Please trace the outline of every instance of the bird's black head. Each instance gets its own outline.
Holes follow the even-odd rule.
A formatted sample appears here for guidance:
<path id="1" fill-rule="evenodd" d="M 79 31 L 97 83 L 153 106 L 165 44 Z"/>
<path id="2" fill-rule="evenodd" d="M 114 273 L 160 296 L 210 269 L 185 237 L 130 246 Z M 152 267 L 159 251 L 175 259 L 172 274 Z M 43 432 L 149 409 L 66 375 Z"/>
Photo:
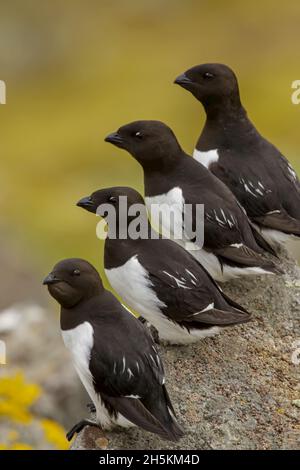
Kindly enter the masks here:
<path id="1" fill-rule="evenodd" d="M 105 211 L 105 207 L 112 206 L 119 212 L 120 206 L 126 197 L 127 205 L 129 207 L 134 204 L 140 204 L 144 206 L 144 199 L 137 191 L 132 188 L 128 187 L 112 187 L 101 189 L 94 192 L 89 196 L 85 197 L 81 199 L 77 202 L 77 206 L 87 210 L 94 213 L 98 212 L 102 217 L 106 217 Z M 104 206 L 104 213 L 99 213 L 98 210 L 100 206 Z"/>
<path id="2" fill-rule="evenodd" d="M 150 168 L 155 167 L 165 161 L 174 158 L 178 153 L 182 152 L 181 148 L 172 130 L 165 124 L 159 121 L 149 120 L 136 121 L 121 127 L 115 132 L 106 137 L 105 141 L 113 144 L 128 151 L 144 168 Z"/>
<path id="3" fill-rule="evenodd" d="M 96 295 L 104 289 L 101 278 L 95 268 L 88 262 L 82 259 L 73 258 L 63 260 L 57 263 L 52 270 L 44 280 L 42 284 L 47 285 L 50 295 L 57 300 L 60 305 L 65 308 L 71 308 L 75 306 L 80 302 Z"/>
<path id="4" fill-rule="evenodd" d="M 97 234 L 100 239 L 129 239 L 146 238 L 149 232 L 150 228 L 147 211 L 143 198 L 136 190 L 128 187 L 113 187 L 106 188 L 96 191 L 90 196 L 81 199 L 76 205 L 94 213 L 105 219 L 105 224 L 98 224 L 97 229 Z"/>
<path id="5" fill-rule="evenodd" d="M 217 101 L 218 102 L 228 99 L 232 100 L 237 99 L 239 100 L 239 92 L 237 79 L 233 71 L 228 66 L 221 64 L 202 64 L 191 68 L 175 79 L 175 83 L 191 92 L 205 107 Z"/>

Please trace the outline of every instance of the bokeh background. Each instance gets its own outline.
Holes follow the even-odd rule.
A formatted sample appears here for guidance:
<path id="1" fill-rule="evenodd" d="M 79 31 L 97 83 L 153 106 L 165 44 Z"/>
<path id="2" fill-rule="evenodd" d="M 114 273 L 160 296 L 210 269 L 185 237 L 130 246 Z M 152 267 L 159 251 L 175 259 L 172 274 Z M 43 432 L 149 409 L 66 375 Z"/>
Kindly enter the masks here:
<path id="1" fill-rule="evenodd" d="M 300 77 L 298 56 L 300 7 L 299 1 L 282 2 L 275 0 L 254 1 L 138 0 L 121 1 L 91 0 L 85 1 L 13 0 L 0 3 L 0 78 L 7 84 L 7 105 L 0 105 L 0 146 L 1 150 L 0 193 L 1 229 L 0 259 L 2 268 L 0 272 L 0 337 L 7 342 L 7 366 L 0 366 L 0 448 L 29 446 L 34 448 L 65 447 L 59 429 L 55 429 L 55 420 L 67 427 L 84 413 L 85 399 L 60 340 L 57 307 L 47 296 L 41 284 L 42 279 L 59 259 L 73 256 L 86 258 L 102 270 L 102 244 L 95 236 L 96 218 L 74 206 L 78 199 L 101 187 L 116 185 L 128 185 L 142 191 L 142 173 L 136 162 L 126 153 L 104 142 L 104 137 L 121 125 L 137 119 L 158 119 L 166 122 L 173 128 L 184 148 L 191 153 L 204 122 L 204 111 L 191 95 L 172 83 L 177 75 L 193 65 L 206 62 L 222 62 L 232 66 L 239 78 L 242 98 L 250 116 L 262 133 L 276 144 L 300 173 L 299 144 L 300 107 L 291 103 L 291 83 Z M 11 415 L 16 406 L 16 388 L 35 384 L 42 389 L 22 407 L 33 409 L 26 426 Z M 42 419 L 48 420 L 42 431 L 37 430 Z"/>

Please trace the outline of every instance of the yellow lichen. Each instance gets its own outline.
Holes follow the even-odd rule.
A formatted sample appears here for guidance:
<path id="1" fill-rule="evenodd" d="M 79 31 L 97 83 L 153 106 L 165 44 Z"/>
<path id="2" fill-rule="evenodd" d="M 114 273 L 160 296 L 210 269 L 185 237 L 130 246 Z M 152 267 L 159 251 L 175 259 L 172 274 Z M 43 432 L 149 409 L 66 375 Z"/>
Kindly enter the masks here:
<path id="1" fill-rule="evenodd" d="M 65 436 L 65 432 L 64 430 L 59 424 L 52 420 L 46 419 L 41 419 L 40 423 L 45 435 L 46 440 L 50 443 L 54 445 L 57 449 L 63 450 L 67 450 L 69 448 L 69 444 Z"/>
<path id="2" fill-rule="evenodd" d="M 28 409 L 39 397 L 41 393 L 41 390 L 39 386 L 35 384 L 27 384 L 22 373 L 17 371 L 16 375 L 0 377 L 0 417 L 5 417 L 10 419 L 13 421 L 25 424 L 29 423 L 32 419 L 32 415 Z"/>
<path id="3" fill-rule="evenodd" d="M 9 446 L 9 450 L 33 450 L 33 447 L 25 443 L 20 442 L 16 442 Z"/>
<path id="4" fill-rule="evenodd" d="M 41 388 L 36 384 L 26 382 L 22 372 L 18 372 L 13 375 L 0 377 L 0 421 L 5 420 L 8 424 L 7 434 L 5 438 L 6 442 L 0 442 L 0 450 L 30 450 L 34 448 L 31 442 L 23 442 L 22 434 L 23 426 L 37 425 L 41 427 L 43 431 L 45 439 L 45 447 L 63 450 L 69 448 L 69 444 L 65 437 L 65 431 L 59 424 L 52 420 L 34 416 L 29 408 L 35 403 L 42 393 Z"/>

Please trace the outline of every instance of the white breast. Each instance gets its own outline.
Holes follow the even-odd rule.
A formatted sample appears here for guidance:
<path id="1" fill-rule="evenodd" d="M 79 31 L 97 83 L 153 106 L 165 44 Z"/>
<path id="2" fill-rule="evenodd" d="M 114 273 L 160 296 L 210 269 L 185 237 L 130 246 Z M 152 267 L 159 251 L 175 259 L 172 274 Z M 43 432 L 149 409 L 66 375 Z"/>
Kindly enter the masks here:
<path id="1" fill-rule="evenodd" d="M 90 396 L 94 395 L 94 390 L 92 386 L 93 380 L 89 368 L 90 357 L 94 342 L 94 334 L 92 325 L 87 321 L 70 330 L 62 330 L 62 335 L 66 348 L 71 352 L 75 368 L 79 376 Z"/>
<path id="2" fill-rule="evenodd" d="M 123 265 L 117 268 L 107 269 L 105 271 L 111 285 L 129 306 L 144 317 L 148 321 L 158 330 L 160 338 L 172 344 L 187 344 L 197 341 L 197 339 L 213 335 L 219 332 L 219 328 L 215 327 L 209 328 L 205 330 L 191 330 L 190 332 L 178 325 L 168 320 L 161 310 L 166 305 L 159 300 L 150 282 L 147 272 L 139 262 L 137 256 L 133 256 Z"/>
<path id="3" fill-rule="evenodd" d="M 130 308 L 132 308 L 147 319 L 150 311 L 153 318 L 161 315 L 160 308 L 164 307 L 164 303 L 159 300 L 151 286 L 147 271 L 143 267 L 138 260 L 137 255 L 135 255 L 120 267 L 104 270 L 112 286 Z M 148 321 L 152 322 L 149 317 Z"/>
<path id="4" fill-rule="evenodd" d="M 193 158 L 203 165 L 208 169 L 212 163 L 218 162 L 219 157 L 217 149 L 213 149 L 208 151 L 200 151 L 195 148 L 193 154 Z"/>
<path id="5" fill-rule="evenodd" d="M 80 379 L 88 393 L 96 408 L 96 412 L 97 422 L 105 429 L 109 429 L 112 423 L 109 415 L 100 398 L 95 392 L 93 385 L 93 378 L 89 368 L 90 357 L 94 342 L 94 333 L 92 325 L 86 321 L 73 329 L 61 331 L 64 343 L 66 347 L 71 353 L 75 369 L 78 374 Z"/>
<path id="6" fill-rule="evenodd" d="M 183 229 L 183 223 L 184 205 L 185 201 L 182 193 L 182 189 L 178 187 L 175 187 L 166 193 L 155 196 L 145 197 L 145 202 L 153 225 L 157 231 L 161 233 L 166 237 L 180 240 L 184 238 Z"/>
<path id="7" fill-rule="evenodd" d="M 96 408 L 96 420 L 103 429 L 110 429 L 116 425 L 124 427 L 130 427 L 135 425 L 118 413 L 117 416 L 112 418 L 103 404 L 100 395 L 96 394 L 93 384 L 93 378 L 89 368 L 90 358 L 94 342 L 94 331 L 92 325 L 86 321 L 73 329 L 67 330 L 62 330 L 62 336 L 66 347 L 71 352 L 75 368 L 81 381 L 86 389 Z"/>

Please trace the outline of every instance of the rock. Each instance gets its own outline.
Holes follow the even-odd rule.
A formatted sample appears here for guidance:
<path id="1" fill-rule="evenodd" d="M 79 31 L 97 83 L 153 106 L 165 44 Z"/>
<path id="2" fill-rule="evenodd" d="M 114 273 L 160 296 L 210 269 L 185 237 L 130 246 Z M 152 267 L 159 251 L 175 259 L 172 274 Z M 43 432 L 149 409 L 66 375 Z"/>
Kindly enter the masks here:
<path id="1" fill-rule="evenodd" d="M 25 254 L 20 248 L 19 244 L 15 241 L 11 240 L 12 236 L 7 235 L 4 238 L 5 228 L 0 223 L 0 230 L 1 234 L 0 239 L 0 258 L 1 272 L 0 277 L 1 281 L 0 286 L 0 316 L 1 311 L 14 305 L 22 303 L 30 304 L 47 305 L 48 298 L 45 290 L 41 284 L 42 280 L 41 275 L 37 274 L 39 271 L 38 267 L 34 265 L 34 258 L 30 254 L 30 250 Z"/>
<path id="2" fill-rule="evenodd" d="M 0 301 L 0 341 L 4 341 L 6 348 L 6 366 L 0 365 L 0 376 L 9 376 L 20 370 L 24 373 L 26 380 L 38 384 L 44 392 L 32 410 L 41 417 L 49 418 L 57 421 L 67 428 L 72 426 L 79 412 L 84 415 L 86 410 L 84 405 L 88 402 L 87 394 L 83 389 L 72 364 L 69 353 L 64 346 L 60 332 L 58 306 L 53 301 L 49 307 L 50 298 L 42 281 L 49 267 L 43 273 L 34 263 L 34 259 L 29 252 L 20 249 L 19 244 L 11 235 L 5 232 L 5 227 L 1 226 L 1 236 L 0 259 L 1 266 Z M 8 425 L 3 419 L 0 424 L 0 433 L 6 431 Z M 34 447 L 39 448 L 38 442 Z"/>
<path id="3" fill-rule="evenodd" d="M 67 427 L 71 426 L 78 415 L 78 409 L 83 414 L 88 400 L 87 395 L 80 383 L 71 361 L 70 355 L 64 346 L 60 333 L 59 317 L 46 308 L 36 304 L 18 303 L 0 312 L 0 339 L 6 343 L 6 365 L 0 368 L 0 376 L 11 375 L 17 371 L 22 370 L 27 380 L 37 384 L 42 388 L 43 393 L 32 409 L 36 415 L 47 417 L 58 421 L 63 425 Z"/>
<path id="4" fill-rule="evenodd" d="M 135 428 L 110 432 L 105 432 L 96 428 L 85 428 L 73 442 L 72 449 L 99 449 L 99 442 L 105 442 L 106 449 L 291 449 L 296 449 L 299 445 L 299 413 L 294 401 L 298 402 L 299 392 L 298 388 L 300 367 L 292 363 L 293 344 L 300 336 L 300 305 L 299 270 L 294 261 L 283 254 L 282 266 L 286 274 L 279 276 L 268 276 L 236 281 L 222 286 L 225 291 L 253 313 L 253 321 L 244 325 L 226 329 L 219 335 L 213 338 L 208 338 L 195 345 L 184 347 L 160 346 L 167 374 L 167 385 L 179 419 L 185 430 L 185 436 L 176 444 L 162 440 L 156 436 Z"/>
<path id="5" fill-rule="evenodd" d="M 96 445 L 99 449 L 103 450 L 107 449 L 109 443 L 108 439 L 104 438 L 106 437 L 103 437 L 96 439 L 96 442 L 95 440 Z"/>

